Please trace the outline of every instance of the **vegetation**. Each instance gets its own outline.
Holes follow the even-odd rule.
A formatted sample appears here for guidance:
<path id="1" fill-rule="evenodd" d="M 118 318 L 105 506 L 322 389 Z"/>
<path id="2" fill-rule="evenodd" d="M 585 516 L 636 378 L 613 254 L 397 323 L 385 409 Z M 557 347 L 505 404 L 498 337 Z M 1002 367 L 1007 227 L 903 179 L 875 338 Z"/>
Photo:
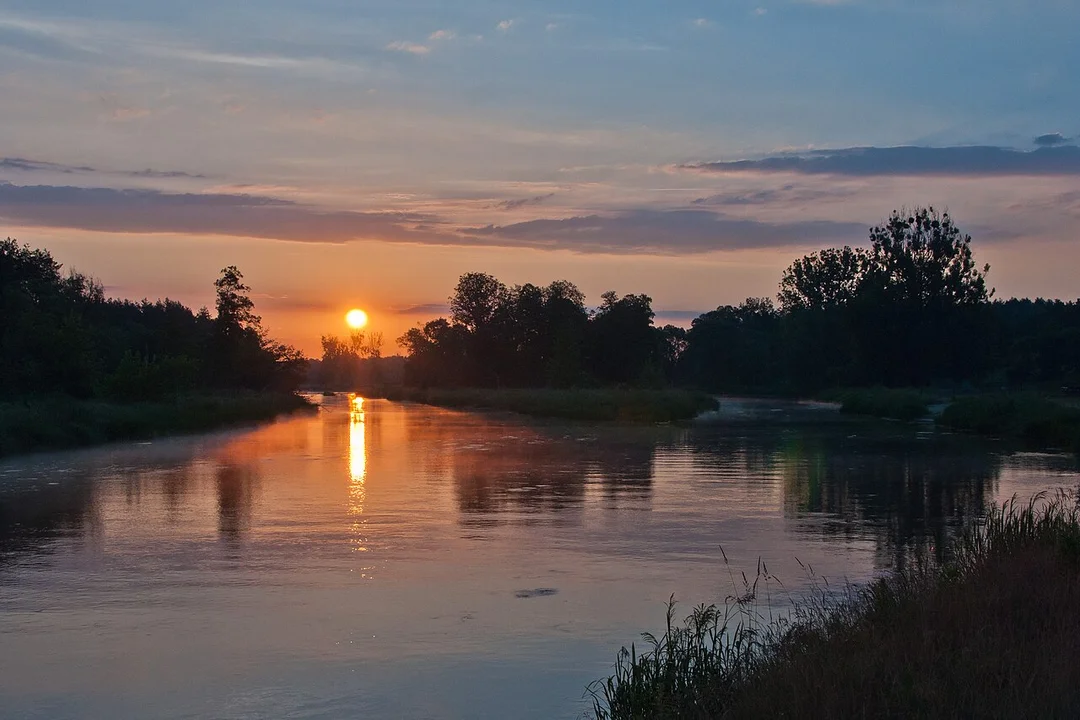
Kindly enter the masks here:
<path id="1" fill-rule="evenodd" d="M 409 400 L 447 407 L 509 411 L 536 416 L 591 421 L 645 422 L 669 422 L 690 419 L 717 407 L 717 401 L 710 396 L 689 391 L 669 390 L 587 389 L 571 390 L 539 389 L 496 390 L 486 389 L 428 389 L 402 388 L 390 394 L 391 399 Z"/>
<path id="2" fill-rule="evenodd" d="M 669 607 L 667 628 L 661 636 L 645 635 L 647 649 L 639 654 L 635 646 L 620 651 L 613 676 L 593 685 L 594 715 L 601 719 L 809 717 L 1073 717 L 1080 714 L 1080 510 L 1075 496 L 1061 495 L 1046 503 L 1042 497 L 1018 508 L 1013 502 L 991 511 L 986 521 L 960 540 L 942 563 L 927 558 L 835 600 L 820 585 L 813 598 L 783 617 L 766 617 L 757 608 L 758 597 L 776 583 L 762 564 L 755 581 L 738 583 L 724 607 L 700 605 L 683 624 L 674 623 L 674 603 Z"/>
<path id="3" fill-rule="evenodd" d="M 821 394 L 822 399 L 841 403 L 841 413 L 864 415 L 900 420 L 914 420 L 927 416 L 932 399 L 929 395 L 921 391 L 903 388 L 892 388 L 874 387 L 870 388 L 840 390 Z"/>
<path id="4" fill-rule="evenodd" d="M 736 306 L 721 306 L 696 318 L 689 329 L 656 326 L 648 295 L 605 293 L 598 309 L 587 309 L 584 294 L 570 282 L 508 287 L 487 274 L 464 274 L 450 299 L 451 314 L 412 329 L 398 340 L 407 352 L 405 383 L 422 388 L 485 387 L 489 388 L 630 386 L 655 387 L 674 385 L 728 393 L 813 395 L 834 387 L 866 388 L 1016 386 L 1051 388 L 1080 385 L 1080 303 L 1037 300 L 994 301 L 986 280 L 989 267 L 975 264 L 970 237 L 960 232 L 949 215 L 926 208 L 896 212 L 883 224 L 870 230 L 868 248 L 827 248 L 796 260 L 781 276 L 777 305 L 769 298 L 751 298 Z M 849 410 L 909 418 L 924 413 L 916 398 L 875 392 L 866 397 L 850 397 Z"/>
<path id="5" fill-rule="evenodd" d="M 261 421 L 283 414 L 316 407 L 297 394 L 248 392 L 208 396 L 186 395 L 167 402 L 146 402 L 120 403 L 97 400 L 78 400 L 66 397 L 56 397 L 14 402 L 0 402 L 0 457 L 28 452 L 86 446 L 124 440 L 139 440 L 175 434 L 191 433 Z"/>
<path id="6" fill-rule="evenodd" d="M 234 265 L 223 269 L 216 283 L 216 315 L 204 308 L 196 312 L 171 299 L 136 302 L 106 298 L 101 284 L 76 271 L 67 274 L 45 249 L 33 249 L 9 239 L 0 242 L 0 447 L 6 453 L 189 430 L 266 417 L 303 403 L 291 395 L 304 376 L 306 362 L 297 350 L 272 340 L 264 331 L 240 272 Z"/>
<path id="7" fill-rule="evenodd" d="M 999 393 L 959 398 L 945 408 L 938 422 L 943 427 L 998 437 L 1015 439 L 1035 447 L 1054 447 L 1080 453 L 1080 408 L 1028 393 Z"/>

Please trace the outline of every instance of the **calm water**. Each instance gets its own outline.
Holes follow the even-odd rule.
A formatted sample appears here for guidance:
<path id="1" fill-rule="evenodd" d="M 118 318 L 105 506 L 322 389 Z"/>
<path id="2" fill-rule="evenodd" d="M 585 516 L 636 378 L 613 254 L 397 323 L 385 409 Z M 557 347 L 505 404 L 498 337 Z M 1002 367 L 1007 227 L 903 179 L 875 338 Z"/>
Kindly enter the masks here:
<path id="1" fill-rule="evenodd" d="M 934 547 L 976 517 L 986 501 L 1078 484 L 1076 463 L 1065 456 L 1009 453 L 983 440 L 934 435 L 929 426 L 852 423 L 828 407 L 730 400 L 714 421 L 688 428 L 603 428 L 537 422 L 375 401 L 352 413 L 347 398 L 328 398 L 319 416 L 285 420 L 253 430 L 19 459 L 0 464 L 0 716 L 11 717 L 575 718 L 585 709 L 584 685 L 606 674 L 619 647 L 662 623 L 665 599 L 673 592 L 688 605 L 724 598 L 733 588 L 718 547 L 722 544 L 733 568 L 753 573 L 760 556 L 796 597 L 808 583 L 796 557 L 833 582 L 860 581 L 907 559 L 915 546 Z"/>

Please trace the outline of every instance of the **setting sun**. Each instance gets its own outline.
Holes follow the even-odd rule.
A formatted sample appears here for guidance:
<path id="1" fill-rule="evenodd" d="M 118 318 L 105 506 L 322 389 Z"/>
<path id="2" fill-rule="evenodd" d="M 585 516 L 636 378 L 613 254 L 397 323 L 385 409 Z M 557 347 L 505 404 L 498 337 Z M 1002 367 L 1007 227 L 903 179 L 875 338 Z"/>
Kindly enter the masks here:
<path id="1" fill-rule="evenodd" d="M 348 326 L 354 329 L 359 329 L 364 327 L 368 321 L 367 313 L 359 309 L 352 309 L 346 314 L 345 319 Z"/>

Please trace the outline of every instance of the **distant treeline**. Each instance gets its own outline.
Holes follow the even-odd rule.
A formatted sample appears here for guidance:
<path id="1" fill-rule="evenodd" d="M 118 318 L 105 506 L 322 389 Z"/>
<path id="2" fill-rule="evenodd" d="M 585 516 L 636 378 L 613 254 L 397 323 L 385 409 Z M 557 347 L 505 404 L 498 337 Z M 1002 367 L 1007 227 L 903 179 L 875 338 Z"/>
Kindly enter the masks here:
<path id="1" fill-rule="evenodd" d="M 406 382 L 419 387 L 564 387 L 610 385 L 649 386 L 680 384 L 715 391 L 808 393 L 835 386 L 1080 385 L 1080 304 L 1041 300 L 994 301 L 985 279 L 990 267 L 974 264 L 970 236 L 961 233 L 950 216 L 927 208 L 894 212 L 887 222 L 870 230 L 870 248 L 828 248 L 796 260 L 782 275 L 777 304 L 768 298 L 751 298 L 737 306 L 722 306 L 695 319 L 689 329 L 673 326 L 655 327 L 650 296 L 604 293 L 600 307 L 590 311 L 580 290 L 568 281 L 556 281 L 544 288 L 531 284 L 509 287 L 483 272 L 463 275 L 450 299 L 451 314 L 408 331 L 397 341 L 407 350 Z"/>
<path id="2" fill-rule="evenodd" d="M 255 391 L 293 391 L 302 380 L 306 363 L 299 351 L 270 339 L 261 326 L 241 273 L 233 265 L 224 269 L 215 283 L 217 292 L 215 316 L 205 308 L 196 312 L 173 300 L 135 302 L 106 298 L 101 284 L 78 272 L 62 273 L 60 266 L 45 249 L 33 249 L 9 239 L 0 242 L 0 398 L 22 399 L 45 395 L 64 395 L 82 399 L 95 398 L 126 402 L 162 400 L 187 394 L 242 390 Z"/>

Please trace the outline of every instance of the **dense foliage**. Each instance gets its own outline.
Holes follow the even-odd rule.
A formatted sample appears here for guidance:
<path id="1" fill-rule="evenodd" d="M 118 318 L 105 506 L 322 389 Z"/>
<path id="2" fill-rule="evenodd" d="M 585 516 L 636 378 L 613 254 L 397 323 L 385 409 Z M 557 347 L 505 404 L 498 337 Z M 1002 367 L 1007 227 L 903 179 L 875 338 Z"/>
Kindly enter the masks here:
<path id="1" fill-rule="evenodd" d="M 263 330 L 241 273 L 233 266 L 224 269 L 215 284 L 217 296 L 215 317 L 205 309 L 195 312 L 173 300 L 135 302 L 106 298 L 102 286 L 81 273 L 62 274 L 61 267 L 46 250 L 29 248 L 9 239 L 0 242 L 0 398 L 23 398 L 56 393 L 79 398 L 101 398 L 127 402 L 173 398 L 182 394 L 227 390 L 294 390 L 302 378 L 305 363 L 299 351 L 271 340 Z"/>
<path id="2" fill-rule="evenodd" d="M 656 326 L 649 296 L 604 294 L 599 309 L 587 310 L 582 292 L 563 280 L 543 288 L 531 285 L 509 288 L 489 275 L 473 272 L 462 277 L 450 301 L 451 314 L 409 331 L 399 341 L 408 353 L 407 380 L 414 385 L 436 387 L 506 387 L 680 384 L 710 391 L 812 393 L 828 388 L 860 386 L 907 387 L 981 385 L 1062 387 L 1080 385 L 1080 303 L 1028 300 L 993 301 L 987 282 L 988 267 L 975 265 L 969 236 L 961 233 L 948 214 L 920 208 L 894 213 L 883 225 L 870 229 L 869 248 L 828 248 L 796 260 L 781 276 L 777 305 L 769 298 L 751 298 L 737 306 L 722 306 L 695 319 L 689 329 Z"/>
<path id="3" fill-rule="evenodd" d="M 510 288 L 484 272 L 463 274 L 450 301 L 451 319 L 440 318 L 405 333 L 398 341 L 407 351 L 406 381 L 419 386 L 524 387 L 546 386 L 557 387 L 604 384 L 657 385 L 672 373 L 684 332 L 680 327 L 653 327 L 654 314 L 649 296 L 604 293 L 602 305 L 594 312 L 586 310 L 584 294 L 569 281 L 556 281 L 543 288 L 530 284 Z"/>

